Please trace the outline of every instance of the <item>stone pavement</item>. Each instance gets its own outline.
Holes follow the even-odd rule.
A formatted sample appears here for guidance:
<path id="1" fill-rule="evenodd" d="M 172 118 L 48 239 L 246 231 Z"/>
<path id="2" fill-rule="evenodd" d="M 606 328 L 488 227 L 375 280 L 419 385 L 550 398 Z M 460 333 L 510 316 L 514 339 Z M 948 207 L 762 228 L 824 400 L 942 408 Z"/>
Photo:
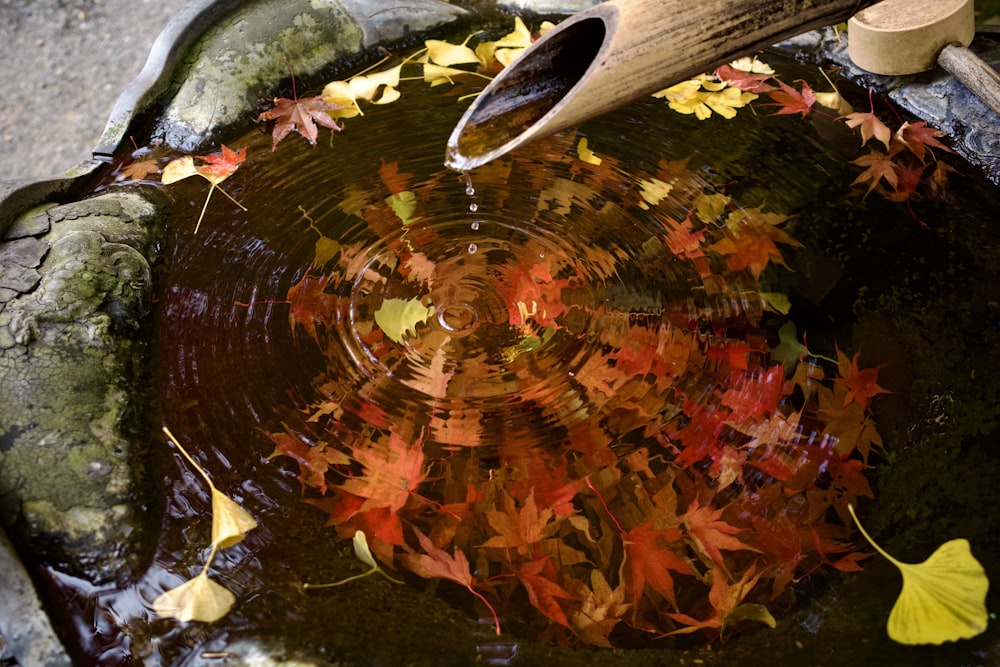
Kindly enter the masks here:
<path id="1" fill-rule="evenodd" d="M 118 95 L 140 71 L 154 41 L 166 22 L 184 6 L 187 0 L 0 0 L 0 180 L 60 174 L 87 158 L 100 137 Z"/>

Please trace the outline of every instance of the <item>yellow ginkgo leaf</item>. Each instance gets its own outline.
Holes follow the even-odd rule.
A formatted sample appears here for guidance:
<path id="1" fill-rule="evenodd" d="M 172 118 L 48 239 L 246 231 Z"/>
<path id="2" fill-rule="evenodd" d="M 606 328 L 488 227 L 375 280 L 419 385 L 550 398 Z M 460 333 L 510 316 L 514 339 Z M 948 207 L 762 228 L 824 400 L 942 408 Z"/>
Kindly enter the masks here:
<path id="1" fill-rule="evenodd" d="M 212 539 L 213 555 L 215 549 L 228 547 L 241 541 L 247 532 L 258 525 L 254 518 L 245 510 L 235 502 L 218 490 L 207 473 L 180 444 L 165 425 L 162 429 L 168 438 L 206 482 L 211 492 L 213 513 L 212 524 Z"/>
<path id="2" fill-rule="evenodd" d="M 219 619 L 228 613 L 235 601 L 235 596 L 227 589 L 208 578 L 206 570 L 200 574 L 175 588 L 167 591 L 156 598 L 153 603 L 153 610 L 158 616 L 173 618 L 182 622 L 195 621 L 210 623 Z"/>
<path id="3" fill-rule="evenodd" d="M 852 505 L 848 505 L 848 509 L 862 534 L 875 549 L 899 569 L 903 578 L 902 590 L 890 614 L 887 625 L 888 635 L 895 641 L 905 644 L 936 644 L 970 638 L 980 634 L 986 630 L 989 615 L 985 603 L 989 583 L 983 567 L 971 554 L 969 542 L 964 539 L 951 540 L 942 545 L 925 562 L 914 564 L 900 562 L 877 545 L 858 520 Z"/>
<path id="4" fill-rule="evenodd" d="M 355 92 L 348 81 L 338 80 L 326 84 L 320 96 L 323 101 L 338 105 L 342 108 L 326 111 L 331 117 L 340 118 L 348 118 L 363 114 L 357 102 L 357 96 Z"/>
<path id="5" fill-rule="evenodd" d="M 743 57 L 729 63 L 733 69 L 755 74 L 773 75 L 776 72 L 766 63 L 759 60 L 755 57 Z"/>
<path id="6" fill-rule="evenodd" d="M 481 60 L 473 50 L 464 44 L 454 44 L 440 40 L 425 40 L 425 46 L 427 50 L 427 58 L 433 63 L 441 66 L 448 67 L 460 64 L 471 64 L 482 65 Z"/>
<path id="7" fill-rule="evenodd" d="M 180 181 L 192 176 L 198 175 L 198 171 L 195 165 L 193 156 L 188 155 L 171 161 L 164 167 L 161 176 L 161 184 L 168 185 Z"/>
<path id="8" fill-rule="evenodd" d="M 447 83 L 454 83 L 452 77 L 468 74 L 465 70 L 450 67 L 446 67 L 431 63 L 423 63 L 423 75 L 424 81 L 433 87 Z"/>
<path id="9" fill-rule="evenodd" d="M 418 298 L 410 299 L 390 298 L 384 300 L 379 308 L 375 311 L 374 316 L 376 323 L 389 338 L 402 344 L 405 334 L 416 335 L 416 326 L 426 321 L 435 311 L 434 305 L 424 306 Z"/>
<path id="10" fill-rule="evenodd" d="M 257 527 L 257 522 L 247 511 L 234 501 L 213 487 L 212 492 L 212 547 L 226 548 L 236 544 L 243 540 L 247 532 Z"/>

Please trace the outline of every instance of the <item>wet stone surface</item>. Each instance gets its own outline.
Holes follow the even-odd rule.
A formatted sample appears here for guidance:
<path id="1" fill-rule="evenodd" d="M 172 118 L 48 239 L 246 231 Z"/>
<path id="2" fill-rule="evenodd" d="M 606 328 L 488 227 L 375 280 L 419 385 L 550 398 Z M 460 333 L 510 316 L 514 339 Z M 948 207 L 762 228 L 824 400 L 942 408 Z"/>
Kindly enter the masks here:
<path id="1" fill-rule="evenodd" d="M 148 258 L 157 244 L 164 211 L 136 191 L 101 196 L 69 205 L 40 207 L 22 216 L 7 233 L 0 251 L 4 257 L 0 316 L 0 517 L 56 568 L 96 583 L 126 577 L 142 553 L 139 518 L 146 503 L 134 480 L 142 471 L 141 441 L 126 427 L 144 407 L 138 387 L 147 345 L 139 333 L 150 308 L 151 273 Z"/>

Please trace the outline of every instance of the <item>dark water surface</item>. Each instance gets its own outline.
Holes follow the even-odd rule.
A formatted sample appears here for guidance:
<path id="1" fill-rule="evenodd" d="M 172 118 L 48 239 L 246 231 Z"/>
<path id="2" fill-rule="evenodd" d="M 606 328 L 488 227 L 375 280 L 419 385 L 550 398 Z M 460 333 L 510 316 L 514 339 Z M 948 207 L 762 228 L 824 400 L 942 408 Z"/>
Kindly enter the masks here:
<path id="1" fill-rule="evenodd" d="M 567 517 L 586 517 L 594 536 L 642 524 L 644 510 L 663 488 L 676 489 L 679 515 L 708 488 L 720 510 L 776 484 L 775 456 L 793 451 L 783 444 L 763 447 L 738 463 L 690 453 L 692 423 L 724 406 L 731 416 L 717 450 L 738 453 L 770 428 L 837 453 L 809 485 L 851 454 L 828 436 L 831 420 L 813 406 L 799 422 L 792 418 L 809 400 L 783 384 L 800 354 L 780 345 L 790 321 L 814 354 L 835 358 L 837 348 L 880 370 L 879 383 L 894 393 L 876 398 L 873 425 L 883 436 L 888 455 L 873 454 L 867 476 L 888 507 L 913 506 L 893 474 L 905 449 L 939 431 L 926 406 L 960 403 L 968 392 L 947 384 L 979 381 L 997 367 L 996 190 L 970 172 L 954 173 L 949 189 L 906 206 L 850 185 L 861 169 L 848 163 L 865 152 L 852 130 L 826 116 L 772 117 L 764 106 L 741 110 L 735 119 L 700 122 L 652 99 L 534 145 L 465 176 L 442 168 L 444 142 L 463 108 L 451 91 L 410 82 L 400 101 L 347 120 L 344 133 L 321 132 L 316 148 L 292 134 L 271 153 L 270 136 L 256 129 L 225 144 L 249 150 L 247 159 L 223 186 L 248 212 L 215 193 L 197 235 L 192 234 L 208 184 L 196 178 L 167 188 L 176 206 L 176 231 L 159 307 L 155 371 L 161 417 L 219 486 L 261 523 L 240 545 L 220 551 L 210 571 L 239 598 L 231 614 L 214 626 L 151 618 L 151 600 L 199 571 L 208 547 L 211 503 L 202 482 L 178 455 L 164 456 L 167 509 L 155 562 L 140 582 L 125 590 L 92 592 L 78 620 L 96 663 L 125 664 L 129 653 L 149 664 L 195 664 L 203 651 L 224 651 L 242 635 L 287 637 L 354 662 L 464 664 L 478 653 L 498 664 L 519 650 L 520 637 L 571 638 L 551 631 L 523 592 L 497 588 L 504 640 L 490 639 L 493 619 L 466 591 L 446 581 L 436 589 L 453 606 L 441 605 L 419 576 L 400 588 L 376 578 L 324 592 L 302 590 L 302 582 L 330 582 L 362 571 L 345 538 L 365 527 L 377 554 L 391 553 L 403 531 L 412 548 L 415 531 L 464 544 L 477 576 L 512 576 L 478 546 L 497 535 L 494 524 L 448 522 L 475 487 L 502 510 L 505 496 L 522 509 L 529 495 L 564 526 L 554 535 L 612 577 L 618 573 L 622 546 L 592 546 Z M 811 594 L 831 596 L 815 555 L 806 554 L 794 580 L 764 594 L 779 623 L 743 641 L 762 642 L 789 623 L 812 637 L 830 620 L 805 621 Z M 976 444 L 996 429 L 992 383 L 967 408 L 951 460 L 976 453 L 980 470 L 996 471 L 995 453 Z M 704 639 L 662 639 L 623 624 L 610 636 L 618 646 L 691 649 Z M 896 593 L 894 574 L 886 570 L 870 616 L 882 619 Z M 678 598 L 703 619 L 705 585 L 678 583 Z M 766 220 L 767 234 L 742 255 L 733 250 L 746 237 L 745 220 Z M 820 74 L 774 55 L 767 58 L 786 81 Z M 952 533 L 897 545 L 918 561 Z M 834 498 L 827 512 L 832 540 L 848 538 Z M 576 155 L 582 135 L 605 162 L 591 166 Z M 725 519 L 749 532 L 757 519 L 729 509 Z M 868 623 L 871 639 L 895 657 L 878 621 Z M 961 516 L 962 498 L 948 489 L 945 515 Z M 748 568 L 751 562 L 734 550 L 730 566 Z M 912 520 L 930 521 L 931 510 L 916 509 Z M 704 556 L 688 551 L 690 561 L 708 570 Z M 860 109 L 868 96 L 855 90 L 851 101 Z M 368 501 L 354 516 L 344 503 Z M 807 484 L 794 478 L 790 498 Z M 549 657 L 566 665 L 587 659 Z M 875 515 L 877 529 L 893 522 Z"/>

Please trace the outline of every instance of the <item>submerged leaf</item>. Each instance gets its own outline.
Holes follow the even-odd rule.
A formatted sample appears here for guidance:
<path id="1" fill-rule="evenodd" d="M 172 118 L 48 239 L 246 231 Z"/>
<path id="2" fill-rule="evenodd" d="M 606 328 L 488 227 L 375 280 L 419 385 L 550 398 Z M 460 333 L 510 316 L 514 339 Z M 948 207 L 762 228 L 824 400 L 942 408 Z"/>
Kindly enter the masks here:
<path id="1" fill-rule="evenodd" d="M 416 325 L 426 321 L 435 311 L 434 305 L 424 306 L 418 298 L 410 299 L 390 298 L 383 301 L 382 305 L 375 311 L 374 316 L 376 323 L 389 338 L 398 343 L 402 343 L 405 335 L 416 335 Z"/>
<path id="2" fill-rule="evenodd" d="M 858 520 L 852 505 L 847 506 L 862 534 L 877 551 L 899 568 L 903 578 L 902 590 L 890 614 L 887 625 L 888 635 L 895 641 L 905 644 L 936 644 L 974 637 L 986 631 L 989 615 L 985 603 L 989 583 L 982 565 L 971 554 L 969 542 L 964 539 L 951 540 L 942 545 L 925 562 L 914 564 L 899 562 L 877 545 Z"/>
<path id="3" fill-rule="evenodd" d="M 153 601 L 153 610 L 158 616 L 173 618 L 182 622 L 195 621 L 210 623 L 220 619 L 228 613 L 235 601 L 235 596 L 227 589 L 208 578 L 206 570 L 201 574 L 173 589 L 166 591 Z"/>

